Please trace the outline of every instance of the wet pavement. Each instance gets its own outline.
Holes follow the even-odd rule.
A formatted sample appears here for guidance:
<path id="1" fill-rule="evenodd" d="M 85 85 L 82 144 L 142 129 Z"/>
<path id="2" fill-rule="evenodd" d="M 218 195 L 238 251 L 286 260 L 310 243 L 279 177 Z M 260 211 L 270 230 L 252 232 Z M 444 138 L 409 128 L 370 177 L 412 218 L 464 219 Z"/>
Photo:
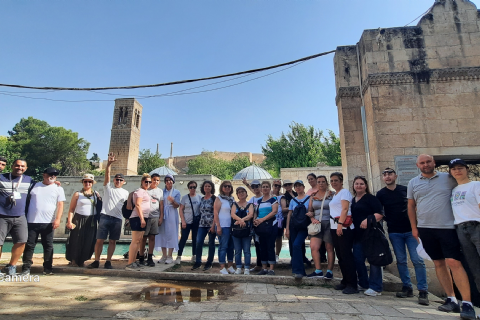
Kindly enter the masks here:
<path id="1" fill-rule="evenodd" d="M 368 297 L 362 294 L 344 295 L 324 285 L 312 286 L 291 286 L 260 283 L 229 283 L 184 281 L 180 282 L 158 282 L 147 279 L 84 275 L 62 275 L 40 276 L 40 282 L 28 282 L 0 283 L 0 319 L 159 319 L 263 319 L 280 320 L 357 319 L 366 320 L 437 319 L 459 319 L 458 314 L 446 314 L 435 310 L 440 303 L 440 298 L 430 295 L 431 305 L 426 307 L 418 305 L 415 298 L 399 299 L 394 297 L 394 293 L 388 292 L 378 297 Z"/>

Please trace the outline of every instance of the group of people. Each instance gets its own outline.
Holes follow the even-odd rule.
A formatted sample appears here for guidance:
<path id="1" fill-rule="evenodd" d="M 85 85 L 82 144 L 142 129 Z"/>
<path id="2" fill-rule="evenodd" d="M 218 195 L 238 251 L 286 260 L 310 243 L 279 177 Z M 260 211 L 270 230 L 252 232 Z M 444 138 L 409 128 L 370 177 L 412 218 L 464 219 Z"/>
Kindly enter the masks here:
<path id="1" fill-rule="evenodd" d="M 358 176 L 352 180 L 352 194 L 343 184 L 343 174 L 337 171 L 329 176 L 309 174 L 307 179 L 311 187 L 307 192 L 303 181 L 263 181 L 255 180 L 233 190 L 231 181 L 222 181 L 217 197 L 214 182 L 204 181 L 200 187 L 201 195 L 197 194 L 197 183 L 191 180 L 187 185 L 188 193 L 182 197 L 174 187 L 175 179 L 171 174 L 164 177 L 165 189 L 159 189 L 160 175 L 142 175 L 140 188 L 131 193 L 124 189 L 125 177 L 121 174 L 114 175 L 114 186 L 110 184 L 110 168 L 116 157 L 109 155 L 105 176 L 103 198 L 92 188 L 95 180 L 93 175 L 85 174 L 82 179 L 83 188 L 73 195 L 68 212 L 67 227 L 71 230 L 66 247 L 66 258 L 75 266 L 82 266 L 95 252 L 95 259 L 87 268 L 98 268 L 104 241 L 110 239 L 104 268 L 112 268 L 111 259 L 121 232 L 125 208 L 132 211 L 128 220 L 132 233 L 127 270 L 137 270 L 146 266 L 154 266 L 153 249 L 162 253 L 159 263 L 180 263 L 187 240 L 191 233 L 193 270 L 201 269 L 204 241 L 208 234 L 208 255 L 203 270 L 211 269 L 215 253 L 215 239 L 219 240 L 218 255 L 221 273 L 274 275 L 282 245 L 282 236 L 289 238 L 292 273 L 297 280 L 303 277 L 333 279 L 333 267 L 336 255 L 342 276 L 341 283 L 334 287 L 347 295 L 363 291 L 365 295 L 378 296 L 383 290 L 383 266 L 366 263 L 364 234 L 372 227 L 384 232 L 385 221 L 403 287 L 395 296 L 402 298 L 413 296 L 413 287 L 408 268 L 407 249 L 415 270 L 419 304 L 429 305 L 426 266 L 416 250 L 420 243 L 435 265 L 436 275 L 448 297 L 438 310 L 448 312 L 460 312 L 463 319 L 475 319 L 475 312 L 471 304 L 469 280 L 461 260 L 463 255 L 478 288 L 480 288 L 480 182 L 469 180 L 469 167 L 463 159 L 453 159 L 449 164 L 449 173 L 437 172 L 433 156 L 421 155 L 416 160 L 421 174 L 410 181 L 407 187 L 396 184 L 397 175 L 394 169 L 387 168 L 381 173 L 386 186 L 373 196 L 366 177 Z M 56 180 L 58 170 L 49 167 L 43 172 L 43 181 L 36 183 L 24 173 L 28 163 L 20 158 L 11 165 L 11 172 L 0 174 L 0 249 L 9 233 L 14 243 L 10 262 L 2 271 L 10 275 L 15 274 L 17 261 L 23 253 L 22 274 L 29 274 L 35 245 L 40 234 L 44 252 L 44 274 L 52 274 L 53 232 L 60 225 L 65 197 L 63 189 Z M 315 270 L 307 275 L 304 267 L 311 262 L 306 258 L 305 241 L 308 236 Z M 322 244 L 327 254 L 327 268 L 324 274 L 321 264 Z M 461 304 L 455 297 L 451 274 L 462 297 Z M 250 247 L 253 238 L 257 260 L 252 266 Z M 6 160 L 0 157 L 0 171 L 6 167 Z M 148 255 L 145 262 L 143 253 L 148 241 Z M 247 188 L 255 195 L 248 200 Z M 171 255 L 177 251 L 176 261 Z M 232 197 L 234 191 L 238 200 Z"/>

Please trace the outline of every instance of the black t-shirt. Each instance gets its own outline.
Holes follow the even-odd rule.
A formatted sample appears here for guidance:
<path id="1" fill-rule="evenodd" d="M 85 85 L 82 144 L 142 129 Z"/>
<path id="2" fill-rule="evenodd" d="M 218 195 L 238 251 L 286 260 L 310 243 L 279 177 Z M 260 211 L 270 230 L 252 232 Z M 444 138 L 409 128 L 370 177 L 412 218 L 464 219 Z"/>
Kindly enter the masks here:
<path id="1" fill-rule="evenodd" d="M 402 185 L 397 185 L 393 191 L 385 187 L 379 191 L 378 191 L 376 196 L 383 206 L 385 214 L 385 221 L 387 221 L 388 231 L 390 233 L 406 233 L 412 231 L 410 222 L 408 216 L 408 210 L 407 187 Z"/>
<path id="2" fill-rule="evenodd" d="M 376 213 L 383 214 L 382 206 L 379 200 L 373 195 L 369 194 L 365 194 L 357 203 L 354 196 L 353 200 L 352 198 L 351 209 L 352 217 L 355 228 L 355 240 L 360 241 L 362 240 L 365 229 L 361 229 L 360 225 L 367 217 Z M 379 224 L 380 229 L 382 224 Z"/>
<path id="3" fill-rule="evenodd" d="M 295 191 L 292 191 L 294 195 L 293 198 L 290 193 L 286 192 L 283 197 L 286 201 L 286 207 L 288 208 L 292 199 L 295 197 L 299 196 L 298 195 Z"/>

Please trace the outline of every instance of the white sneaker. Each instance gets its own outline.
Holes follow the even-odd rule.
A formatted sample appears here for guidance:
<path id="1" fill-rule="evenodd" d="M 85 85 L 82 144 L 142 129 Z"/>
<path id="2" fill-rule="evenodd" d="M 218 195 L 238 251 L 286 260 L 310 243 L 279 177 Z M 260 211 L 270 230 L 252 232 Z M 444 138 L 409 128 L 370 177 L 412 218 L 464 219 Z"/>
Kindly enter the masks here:
<path id="1" fill-rule="evenodd" d="M 160 264 L 164 264 L 167 258 L 168 257 L 162 256 L 162 258 L 158 260 L 159 265 Z"/>
<path id="2" fill-rule="evenodd" d="M 377 292 L 371 289 L 369 289 L 365 291 L 364 290 L 364 294 L 368 296 L 380 296 L 381 294 L 381 292 Z"/>
<path id="3" fill-rule="evenodd" d="M 236 271 L 231 265 L 227 270 L 229 273 L 234 274 Z"/>
<path id="4" fill-rule="evenodd" d="M 229 273 L 226 268 L 224 268 L 220 270 L 220 273 L 223 274 L 229 274 Z"/>
<path id="5" fill-rule="evenodd" d="M 174 262 L 172 257 L 167 257 L 165 261 L 165 264 L 172 264 Z"/>
<path id="6" fill-rule="evenodd" d="M 181 261 L 181 256 L 177 256 L 176 261 L 175 259 L 175 264 L 180 265 Z"/>
<path id="7" fill-rule="evenodd" d="M 241 268 L 237 268 L 235 272 L 235 274 L 240 275 L 238 274 L 242 274 L 242 269 Z"/>
<path id="8" fill-rule="evenodd" d="M 279 260 L 279 255 L 276 255 L 276 261 L 278 264 Z"/>
<path id="9" fill-rule="evenodd" d="M 250 275 L 250 269 L 249 268 L 245 268 L 244 273 L 244 275 Z"/>
<path id="10" fill-rule="evenodd" d="M 191 259 L 192 262 L 196 262 L 196 255 L 193 255 Z"/>

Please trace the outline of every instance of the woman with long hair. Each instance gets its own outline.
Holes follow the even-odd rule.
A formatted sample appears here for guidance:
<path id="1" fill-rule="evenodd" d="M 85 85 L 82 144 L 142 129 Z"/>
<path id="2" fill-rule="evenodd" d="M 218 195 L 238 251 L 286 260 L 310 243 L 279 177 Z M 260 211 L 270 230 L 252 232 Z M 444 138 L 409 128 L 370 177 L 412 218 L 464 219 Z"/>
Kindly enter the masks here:
<path id="1" fill-rule="evenodd" d="M 232 197 L 233 189 L 232 185 L 230 181 L 223 181 L 220 186 L 220 194 L 216 199 L 214 205 L 214 220 L 216 228 L 216 232 L 219 239 L 219 244 L 218 255 L 220 266 L 220 273 L 225 274 L 234 273 L 233 264 L 234 247 L 231 235 L 231 208 L 235 198 Z M 226 267 L 226 257 L 228 261 L 228 270 Z"/>
<path id="2" fill-rule="evenodd" d="M 143 173 L 141 181 L 141 187 L 133 193 L 133 202 L 135 206 L 129 219 L 130 226 L 132 231 L 132 238 L 129 250 L 129 256 L 128 263 L 125 269 L 128 270 L 139 270 L 142 266 L 136 262 L 137 253 L 139 250 L 145 231 L 150 211 L 151 197 L 147 191 L 152 183 L 151 177 L 148 173 Z"/>

